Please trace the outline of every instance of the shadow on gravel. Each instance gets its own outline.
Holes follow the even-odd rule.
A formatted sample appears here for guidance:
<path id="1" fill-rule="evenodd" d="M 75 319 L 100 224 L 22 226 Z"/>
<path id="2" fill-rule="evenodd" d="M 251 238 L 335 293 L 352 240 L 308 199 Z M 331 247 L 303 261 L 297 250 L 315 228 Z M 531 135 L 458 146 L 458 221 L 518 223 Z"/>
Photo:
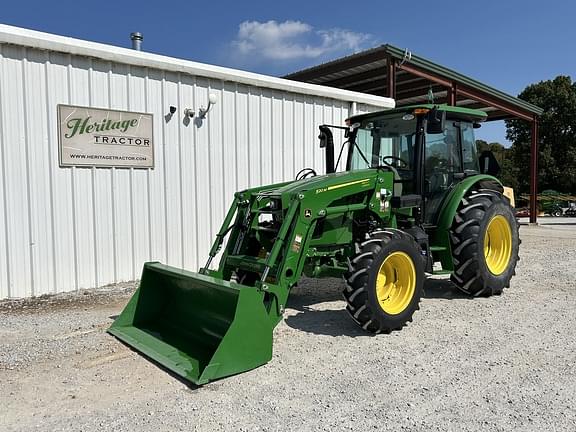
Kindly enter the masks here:
<path id="1" fill-rule="evenodd" d="M 325 284 L 317 283 L 309 283 L 293 288 L 288 299 L 287 307 L 301 311 L 310 309 L 306 306 L 308 306 L 326 302 L 343 301 L 342 289 L 344 285 L 340 283 L 329 283 Z"/>
<path id="2" fill-rule="evenodd" d="M 424 293 L 423 298 L 428 298 L 447 299 L 451 300 L 454 299 L 465 299 L 469 300 L 474 298 L 459 290 L 450 280 L 446 279 L 426 279 L 424 285 Z"/>
<path id="3" fill-rule="evenodd" d="M 341 309 L 334 309 L 318 310 L 310 306 L 326 302 L 331 302 L 343 300 L 341 292 L 344 284 L 331 283 L 323 284 L 310 281 L 294 289 L 289 298 L 288 307 L 298 311 L 297 315 L 290 316 L 285 319 L 286 324 L 293 328 L 311 333 L 331 336 L 372 337 L 373 335 L 362 330 L 351 318 L 342 303 Z M 459 290 L 452 282 L 446 279 L 425 279 L 423 298 L 452 300 L 459 299 L 471 300 L 472 298 Z"/>
<path id="4" fill-rule="evenodd" d="M 293 289 L 289 297 L 287 307 L 299 311 L 296 315 L 286 317 L 285 322 L 289 327 L 311 333 L 332 336 L 347 336 L 354 337 L 361 336 L 368 337 L 372 336 L 361 329 L 351 318 L 342 302 L 330 309 L 320 310 L 310 307 L 327 302 L 343 301 L 342 290 L 345 286 L 340 279 L 303 279 L 303 283 Z"/>
<path id="5" fill-rule="evenodd" d="M 314 310 L 306 307 L 295 315 L 287 317 L 285 320 L 286 324 L 292 328 L 311 333 L 336 337 L 337 336 L 343 336 L 356 337 L 360 336 L 367 337 L 372 337 L 373 335 L 364 331 L 353 321 L 348 313 L 345 309 L 335 310 Z"/>

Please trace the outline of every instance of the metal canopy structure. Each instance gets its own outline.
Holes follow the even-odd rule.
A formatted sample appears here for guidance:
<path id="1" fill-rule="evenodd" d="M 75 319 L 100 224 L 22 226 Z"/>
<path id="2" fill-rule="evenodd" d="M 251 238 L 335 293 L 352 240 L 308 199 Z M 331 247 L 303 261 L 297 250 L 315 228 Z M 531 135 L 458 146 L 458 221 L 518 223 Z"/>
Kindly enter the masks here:
<path id="1" fill-rule="evenodd" d="M 391 45 L 383 45 L 378 47 L 287 75 L 287 79 L 394 98 L 398 106 L 431 101 L 438 103 L 483 110 L 488 114 L 487 121 L 503 120 L 516 118 L 531 122 L 530 211 L 530 222 L 535 224 L 537 213 L 537 166 L 538 144 L 538 118 L 544 111 L 538 107 L 450 69 Z"/>

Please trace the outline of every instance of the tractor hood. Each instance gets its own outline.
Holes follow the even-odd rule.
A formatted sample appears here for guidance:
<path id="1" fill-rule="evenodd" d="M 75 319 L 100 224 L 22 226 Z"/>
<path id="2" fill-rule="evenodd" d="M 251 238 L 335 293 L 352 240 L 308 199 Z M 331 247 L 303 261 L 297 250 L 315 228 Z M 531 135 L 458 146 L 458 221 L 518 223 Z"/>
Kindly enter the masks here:
<path id="1" fill-rule="evenodd" d="M 374 169 L 363 169 L 365 170 L 348 171 L 322 175 L 302 180 L 295 181 L 277 189 L 276 192 L 282 194 L 287 194 L 310 191 L 323 188 L 333 188 L 337 186 L 342 187 L 342 183 L 369 181 L 376 177 L 378 170 Z"/>
<path id="2" fill-rule="evenodd" d="M 273 185 L 272 188 L 265 188 L 260 192 L 267 195 L 288 197 L 296 193 L 303 193 L 308 192 L 321 193 L 325 191 L 345 188 L 349 186 L 354 186 L 358 187 L 364 184 L 373 186 L 378 173 L 386 170 L 374 169 L 359 170 L 329 174 L 291 182 L 291 183 L 279 185 Z"/>

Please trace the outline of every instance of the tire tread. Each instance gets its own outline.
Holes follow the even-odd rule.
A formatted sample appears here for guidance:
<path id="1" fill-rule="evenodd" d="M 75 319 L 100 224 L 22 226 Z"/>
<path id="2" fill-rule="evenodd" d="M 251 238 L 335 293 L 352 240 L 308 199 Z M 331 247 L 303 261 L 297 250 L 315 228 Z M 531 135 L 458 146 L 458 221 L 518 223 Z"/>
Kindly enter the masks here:
<path id="1" fill-rule="evenodd" d="M 411 316 L 403 324 L 390 325 L 381 321 L 380 317 L 376 314 L 368 299 L 368 288 L 369 272 L 379 252 L 391 241 L 401 239 L 410 242 L 419 252 L 419 247 L 413 238 L 408 234 L 402 231 L 394 229 L 373 231 L 367 239 L 356 246 L 357 254 L 349 260 L 350 271 L 344 274 L 345 288 L 343 295 L 347 303 L 347 310 L 355 322 L 365 330 L 372 333 L 389 333 L 394 330 L 399 330 L 408 322 L 413 320 Z M 419 310 L 419 297 L 415 309 Z"/>
<path id="2" fill-rule="evenodd" d="M 471 190 L 461 201 L 450 230 L 449 236 L 453 252 L 454 270 L 451 276 L 451 280 L 460 290 L 474 297 L 483 296 L 500 295 L 504 287 L 508 287 L 510 283 L 509 279 L 504 282 L 503 286 L 493 286 L 489 284 L 478 261 L 479 242 L 484 238 L 479 234 L 481 224 L 491 206 L 497 203 L 503 203 L 509 206 L 508 201 L 504 200 L 502 193 L 496 190 L 484 188 Z M 514 267 L 519 259 L 517 246 L 513 245 L 513 255 L 511 259 Z M 518 220 L 512 228 L 518 230 Z M 515 267 L 511 273 L 511 275 L 515 274 Z"/>

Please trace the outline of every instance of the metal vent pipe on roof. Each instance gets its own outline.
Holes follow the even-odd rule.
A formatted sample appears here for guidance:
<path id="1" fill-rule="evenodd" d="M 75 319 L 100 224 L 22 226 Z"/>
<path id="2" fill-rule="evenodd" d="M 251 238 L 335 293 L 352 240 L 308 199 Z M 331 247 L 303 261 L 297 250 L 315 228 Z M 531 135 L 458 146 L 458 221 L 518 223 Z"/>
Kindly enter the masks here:
<path id="1" fill-rule="evenodd" d="M 143 38 L 143 35 L 139 32 L 133 32 L 130 34 L 130 38 L 132 42 L 132 49 L 140 51 Z"/>

